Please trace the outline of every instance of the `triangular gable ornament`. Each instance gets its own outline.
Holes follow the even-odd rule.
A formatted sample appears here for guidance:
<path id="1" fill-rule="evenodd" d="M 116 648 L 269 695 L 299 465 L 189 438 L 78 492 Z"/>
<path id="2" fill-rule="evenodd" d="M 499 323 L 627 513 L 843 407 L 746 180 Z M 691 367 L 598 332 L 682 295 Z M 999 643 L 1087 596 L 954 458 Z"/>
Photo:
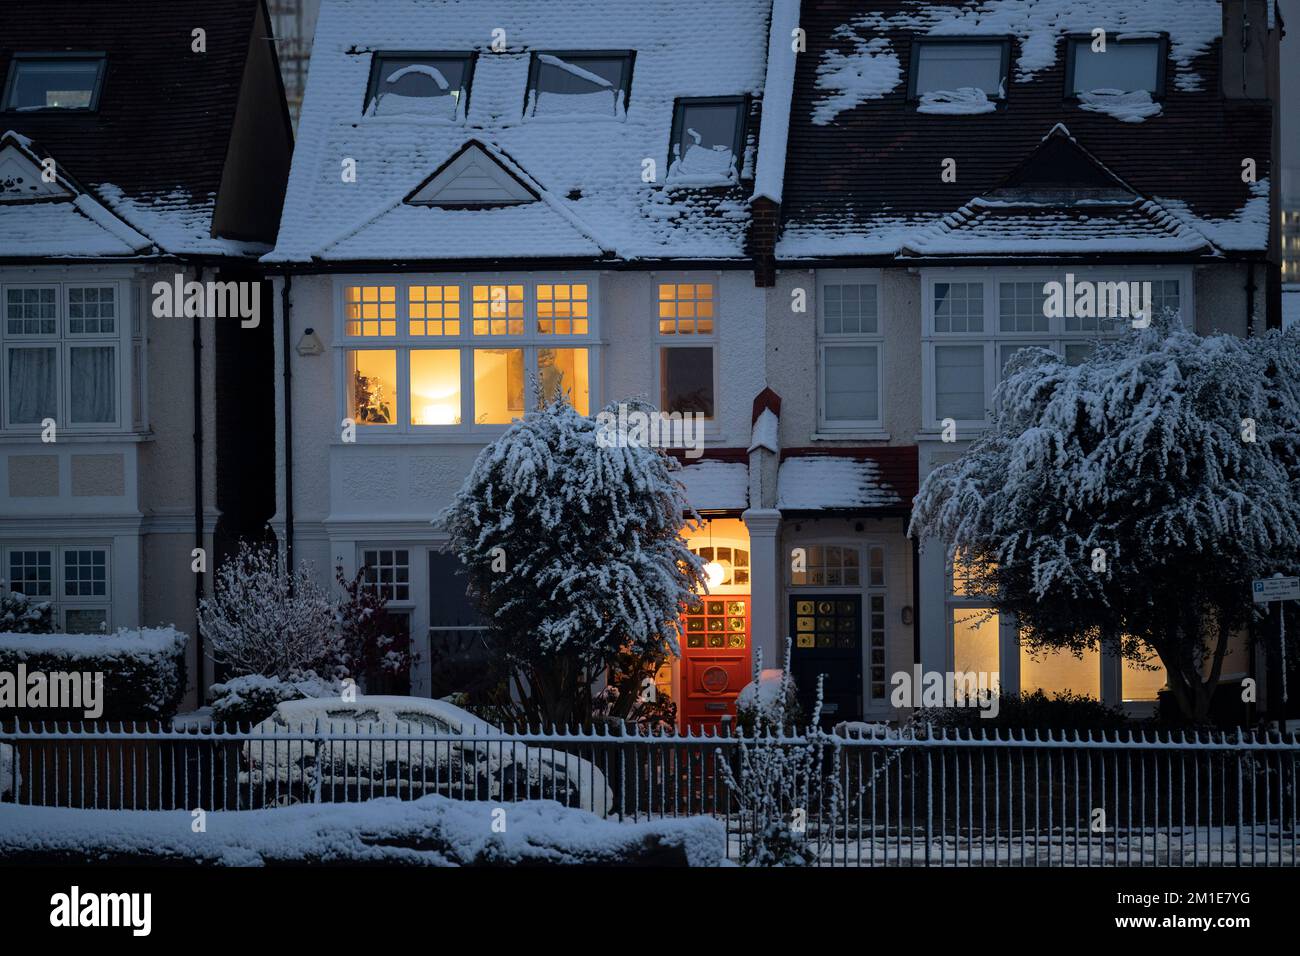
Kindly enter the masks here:
<path id="1" fill-rule="evenodd" d="M 540 196 L 480 145 L 472 142 L 439 169 L 406 198 L 405 203 L 446 208 L 482 208 L 530 203 L 538 200 Z"/>

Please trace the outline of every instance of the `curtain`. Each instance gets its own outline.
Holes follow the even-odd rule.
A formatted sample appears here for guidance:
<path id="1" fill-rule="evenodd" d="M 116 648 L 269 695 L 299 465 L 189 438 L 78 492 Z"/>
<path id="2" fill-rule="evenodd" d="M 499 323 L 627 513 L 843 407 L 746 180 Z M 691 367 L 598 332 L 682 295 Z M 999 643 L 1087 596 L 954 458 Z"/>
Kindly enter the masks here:
<path id="1" fill-rule="evenodd" d="M 57 350 L 53 348 L 10 348 L 9 353 L 9 420 L 14 424 L 40 424 L 44 418 L 57 418 L 57 376 L 56 372 Z"/>
<path id="2" fill-rule="evenodd" d="M 70 349 L 71 422 L 79 424 L 90 423 L 113 423 L 116 419 L 115 347 L 107 346 L 90 347 L 74 347 Z"/>

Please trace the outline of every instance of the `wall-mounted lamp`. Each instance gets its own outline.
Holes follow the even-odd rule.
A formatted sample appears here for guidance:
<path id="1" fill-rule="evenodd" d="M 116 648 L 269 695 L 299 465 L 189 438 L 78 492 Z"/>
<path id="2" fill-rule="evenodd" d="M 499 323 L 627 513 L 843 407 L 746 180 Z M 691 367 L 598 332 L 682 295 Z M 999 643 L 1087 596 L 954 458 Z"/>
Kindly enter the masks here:
<path id="1" fill-rule="evenodd" d="M 324 350 L 323 345 L 313 328 L 307 328 L 297 344 L 296 350 L 300 356 L 310 356 L 322 354 Z"/>

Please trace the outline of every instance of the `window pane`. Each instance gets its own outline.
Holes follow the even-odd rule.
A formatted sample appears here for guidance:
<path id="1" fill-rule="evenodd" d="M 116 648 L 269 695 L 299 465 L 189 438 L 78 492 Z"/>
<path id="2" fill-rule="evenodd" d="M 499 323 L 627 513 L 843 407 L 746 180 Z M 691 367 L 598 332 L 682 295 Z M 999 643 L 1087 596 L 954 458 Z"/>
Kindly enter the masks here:
<path id="1" fill-rule="evenodd" d="M 999 43 L 922 43 L 917 46 L 918 65 L 917 70 L 916 93 L 943 91 L 953 91 L 964 88 L 982 89 L 990 97 L 1001 96 L 1003 46 Z"/>
<path id="2" fill-rule="evenodd" d="M 410 397 L 411 425 L 459 425 L 461 421 L 460 351 L 453 349 L 439 350 L 412 350 L 410 354 Z"/>
<path id="3" fill-rule="evenodd" d="M 396 336 L 396 286 L 352 286 L 345 289 L 345 306 L 346 334 L 350 336 Z"/>
<path id="4" fill-rule="evenodd" d="M 666 412 L 700 413 L 710 420 L 714 414 L 713 365 L 713 350 L 709 348 L 689 348 L 667 347 L 661 349 L 661 380 L 662 384 L 661 409 Z"/>
<path id="5" fill-rule="evenodd" d="M 73 423 L 110 423 L 116 421 L 116 349 L 111 346 L 75 347 L 70 349 L 70 379 L 71 399 L 70 418 Z"/>
<path id="6" fill-rule="evenodd" d="M 408 296 L 409 333 L 413 336 L 456 336 L 460 334 L 460 287 L 455 285 L 409 286 Z"/>
<path id="7" fill-rule="evenodd" d="M 24 289 L 9 288 L 6 292 L 6 335 L 51 336 L 57 334 L 57 288 Z"/>
<path id="8" fill-rule="evenodd" d="M 1046 332 L 1049 328 L 1049 321 L 1044 312 L 1045 295 L 1043 283 L 1038 282 L 999 283 L 999 327 L 1002 332 Z"/>
<path id="9" fill-rule="evenodd" d="M 8 417 L 12 424 L 39 424 L 46 418 L 57 418 L 57 350 L 53 348 L 11 348 L 9 352 Z"/>
<path id="10" fill-rule="evenodd" d="M 659 332 L 664 335 L 679 334 L 712 334 L 714 328 L 715 304 L 713 283 L 659 283 L 658 300 Z"/>
<path id="11" fill-rule="evenodd" d="M 64 632 L 71 634 L 81 634 L 104 633 L 107 627 L 107 611 L 103 609 L 69 608 L 64 611 Z"/>
<path id="12" fill-rule="evenodd" d="M 1166 311 L 1179 315 L 1181 310 L 1180 293 L 1180 284 L 1178 280 L 1156 280 L 1151 283 L 1151 304 L 1153 315 L 1158 316 L 1163 315 Z"/>
<path id="13" fill-rule="evenodd" d="M 939 419 L 950 418 L 957 420 L 983 420 L 985 416 L 984 377 L 984 346 L 970 346 L 936 346 L 935 351 L 935 390 L 936 414 Z"/>
<path id="14" fill-rule="evenodd" d="M 26 550 L 14 550 L 9 553 L 8 589 L 32 598 L 49 598 L 53 596 L 53 551 L 45 549 L 28 549 Z"/>
<path id="15" fill-rule="evenodd" d="M 589 314 L 588 287 L 584 282 L 563 284 L 539 284 L 536 288 L 536 299 L 538 322 L 539 334 L 578 335 L 587 335 Z"/>
<path id="16" fill-rule="evenodd" d="M 458 116 L 468 64 L 467 58 L 443 57 L 399 57 L 377 54 L 377 71 L 367 111 L 371 115 L 416 114 L 451 119 Z"/>
<path id="17" fill-rule="evenodd" d="M 111 287 L 69 288 L 68 330 L 70 334 L 112 334 L 115 330 L 115 289 Z"/>
<path id="18" fill-rule="evenodd" d="M 999 379 L 1005 377 L 1008 364 L 1014 355 L 1023 349 L 1030 348 L 1037 348 L 1052 349 L 1051 343 L 1041 342 L 1016 342 L 1009 344 L 1000 344 L 999 349 Z"/>
<path id="19" fill-rule="evenodd" d="M 615 115 L 621 110 L 624 99 L 623 79 L 626 57 L 557 56 L 550 54 L 537 54 L 536 87 L 529 92 L 534 115 L 582 113 L 600 115 Z"/>
<path id="20" fill-rule="evenodd" d="M 397 352 L 390 350 L 354 350 L 347 353 L 347 378 L 350 385 L 348 396 L 348 415 L 359 425 L 387 425 L 396 423 L 395 397 L 397 393 Z"/>
<path id="21" fill-rule="evenodd" d="M 520 349 L 480 349 L 474 351 L 474 403 L 476 424 L 507 424 L 524 413 L 524 351 Z"/>
<path id="22" fill-rule="evenodd" d="M 409 551 L 405 549 L 367 549 L 362 552 L 362 560 L 365 584 L 389 601 L 405 601 L 410 599 L 410 570 Z"/>
<path id="23" fill-rule="evenodd" d="M 988 618 L 986 609 L 970 608 L 959 608 L 952 611 L 954 642 L 954 672 L 999 674 L 999 619 L 996 614 Z"/>
<path id="24" fill-rule="evenodd" d="M 1126 658 L 1122 661 L 1121 686 L 1121 693 L 1123 701 L 1153 701 L 1157 699 L 1158 693 L 1167 683 L 1167 672 L 1157 656 L 1153 654 L 1146 662 L 1156 667 L 1153 671 Z M 1231 673 L 1231 670 L 1225 667 L 1225 673 Z"/>
<path id="25" fill-rule="evenodd" d="M 107 592 L 107 552 L 102 549 L 64 549 L 64 574 L 63 597 L 105 596 Z"/>
<path id="26" fill-rule="evenodd" d="M 103 61 L 98 59 L 84 60 L 58 58 L 44 61 L 28 60 L 15 60 L 13 84 L 5 105 L 5 109 L 24 110 L 63 109 L 89 109 L 93 106 L 94 92 Z"/>
<path id="27" fill-rule="evenodd" d="M 1158 87 L 1160 45 L 1158 41 L 1128 42 L 1107 42 L 1105 53 L 1093 52 L 1090 41 L 1078 40 L 1074 42 L 1074 69 L 1072 89 L 1074 93 L 1110 90 L 1129 92 L 1142 90 L 1155 93 Z"/>
<path id="28" fill-rule="evenodd" d="M 742 104 L 738 101 L 733 103 L 706 104 L 678 103 L 678 139 L 673 145 L 668 180 L 705 182 L 734 181 L 739 176 L 739 162 L 736 154 Z"/>
<path id="29" fill-rule="evenodd" d="M 1020 650 L 1021 688 L 1022 693 L 1031 693 L 1040 689 L 1049 695 L 1069 691 L 1073 693 L 1100 699 L 1100 652 L 1094 649 L 1084 652 L 1082 658 L 1078 658 L 1068 651 L 1039 651 L 1036 658 L 1023 645 Z"/>
<path id="30" fill-rule="evenodd" d="M 878 319 L 877 310 L 877 287 L 873 284 L 856 284 L 852 285 L 828 285 L 823 288 L 823 331 L 828 334 L 857 333 L 873 334 L 877 332 Z"/>
<path id="31" fill-rule="evenodd" d="M 979 332 L 983 330 L 983 283 L 958 283 L 936 282 L 934 286 L 934 320 L 936 332 Z"/>
<path id="32" fill-rule="evenodd" d="M 1076 366 L 1081 364 L 1090 357 L 1096 346 L 1096 342 L 1089 342 L 1087 343 L 1070 343 L 1065 345 L 1064 350 L 1066 363 L 1071 366 Z"/>
<path id="33" fill-rule="evenodd" d="M 562 394 L 582 416 L 590 414 L 590 392 L 588 349 L 538 349 L 538 372 L 543 395 L 547 401 L 557 394 Z"/>
<path id="34" fill-rule="evenodd" d="M 825 416 L 828 421 L 876 421 L 879 417 L 879 392 L 878 347 L 856 347 L 828 347 L 823 350 L 826 405 Z"/>
<path id="35" fill-rule="evenodd" d="M 522 335 L 524 331 L 524 285 L 475 285 L 472 291 L 473 335 Z"/>

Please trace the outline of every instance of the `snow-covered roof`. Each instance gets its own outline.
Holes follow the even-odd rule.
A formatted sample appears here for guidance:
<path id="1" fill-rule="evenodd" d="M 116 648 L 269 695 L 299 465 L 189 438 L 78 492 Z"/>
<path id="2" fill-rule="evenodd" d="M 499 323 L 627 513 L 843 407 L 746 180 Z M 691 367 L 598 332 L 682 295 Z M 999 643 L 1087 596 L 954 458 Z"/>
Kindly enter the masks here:
<path id="1" fill-rule="evenodd" d="M 266 262 L 570 257 L 597 258 L 743 258 L 749 195 L 739 184 L 691 189 L 665 184 L 676 98 L 762 95 L 771 0 L 737 0 L 709 5 L 686 0 L 506 0 L 472 4 L 458 0 L 323 0 L 278 243 Z M 419 49 L 476 54 L 463 119 L 414 112 L 363 116 L 374 53 Z M 627 109 L 607 114 L 524 116 L 532 55 L 581 51 L 634 51 Z M 537 201 L 486 208 L 447 208 L 410 204 L 407 197 L 472 142 L 538 192 Z M 741 181 L 753 176 L 756 108 L 751 110 Z M 343 176 L 345 162 L 355 161 L 355 182 Z M 503 38 L 504 51 L 493 51 L 494 38 Z M 642 180 L 653 163 L 654 182 Z"/>
<path id="2" fill-rule="evenodd" d="M 796 58 L 795 39 L 799 18 L 800 0 L 773 0 L 771 25 L 761 123 L 763 135 L 760 141 L 755 182 L 754 198 L 765 197 L 779 203 L 782 197 L 789 128 L 790 109 L 794 83 Z"/>
<path id="3" fill-rule="evenodd" d="M 779 467 L 777 508 L 781 510 L 820 510 L 895 507 L 906 504 L 897 490 L 884 479 L 877 461 L 825 455 L 811 456 L 793 456 L 784 460 Z"/>
<path id="4" fill-rule="evenodd" d="M 687 464 L 679 471 L 674 473 L 674 477 L 684 485 L 687 499 L 696 512 L 744 510 L 748 508 L 749 470 L 747 464 L 706 459 Z"/>

